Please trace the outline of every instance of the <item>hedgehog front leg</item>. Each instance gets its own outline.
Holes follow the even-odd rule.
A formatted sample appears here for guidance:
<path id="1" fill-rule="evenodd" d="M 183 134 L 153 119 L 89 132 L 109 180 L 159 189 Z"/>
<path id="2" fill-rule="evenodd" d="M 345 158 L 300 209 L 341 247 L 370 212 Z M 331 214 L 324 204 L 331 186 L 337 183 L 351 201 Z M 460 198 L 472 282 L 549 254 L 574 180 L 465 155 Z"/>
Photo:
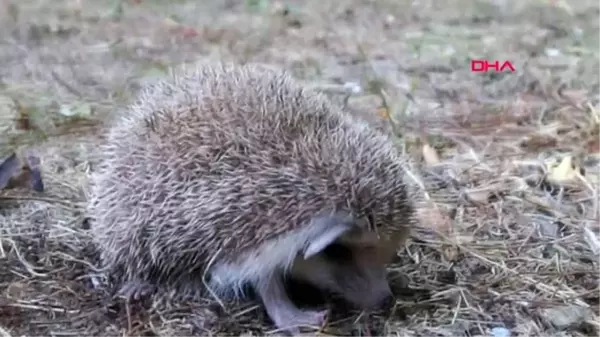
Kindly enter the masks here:
<path id="1" fill-rule="evenodd" d="M 295 306 L 287 294 L 283 280 L 282 275 L 278 273 L 275 273 L 260 280 L 256 287 L 256 289 L 262 300 L 268 315 L 278 328 L 289 332 L 293 335 L 300 335 L 299 326 L 322 326 L 328 310 L 317 311 L 303 310 Z"/>

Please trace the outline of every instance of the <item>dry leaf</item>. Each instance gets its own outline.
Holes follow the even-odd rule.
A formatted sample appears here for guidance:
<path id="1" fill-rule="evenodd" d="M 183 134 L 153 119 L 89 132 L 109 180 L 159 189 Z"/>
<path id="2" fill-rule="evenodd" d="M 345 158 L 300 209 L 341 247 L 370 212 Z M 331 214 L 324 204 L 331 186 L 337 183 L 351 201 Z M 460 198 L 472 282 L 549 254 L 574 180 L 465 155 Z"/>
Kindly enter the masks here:
<path id="1" fill-rule="evenodd" d="M 596 235 L 588 228 L 584 226 L 584 238 L 586 242 L 590 248 L 593 252 L 593 253 L 597 255 L 600 254 L 600 241 Z"/>
<path id="2" fill-rule="evenodd" d="M 163 19 L 163 23 L 169 28 L 177 28 L 181 25 L 170 17 L 167 17 Z"/>
<path id="3" fill-rule="evenodd" d="M 17 130 L 22 130 L 26 131 L 33 130 L 39 130 L 40 128 L 36 122 L 36 118 L 39 113 L 38 109 L 35 106 L 25 105 L 15 99 L 12 99 L 13 104 L 17 113 L 15 117 L 15 125 Z"/>
<path id="4" fill-rule="evenodd" d="M 586 176 L 587 181 L 591 184 L 595 186 L 598 186 L 600 183 L 600 175 L 598 174 L 592 174 L 594 175 L 590 175 Z"/>
<path id="5" fill-rule="evenodd" d="M 554 0 L 553 2 L 554 6 L 563 10 L 572 16 L 574 15 L 574 11 L 571 6 L 566 2 L 568 1 L 560 0 Z"/>
<path id="6" fill-rule="evenodd" d="M 388 109 L 385 107 L 381 107 L 377 109 L 377 114 L 384 120 L 389 120 L 390 116 L 389 113 L 389 109 Z"/>
<path id="7" fill-rule="evenodd" d="M 223 29 L 217 29 L 212 27 L 206 26 L 205 25 L 202 29 L 202 34 L 205 39 L 209 42 L 213 43 L 217 43 L 221 41 L 225 35 L 227 30 Z"/>
<path id="8" fill-rule="evenodd" d="M 31 188 L 38 192 L 42 192 L 44 189 L 40 168 L 40 161 L 38 157 L 31 155 L 26 155 L 25 158 L 21 158 L 17 153 L 13 153 L 0 164 L 0 189 L 22 188 L 24 187 Z"/>
<path id="9" fill-rule="evenodd" d="M 586 145 L 586 149 L 588 153 L 599 153 L 600 151 L 600 140 L 598 139 L 592 139 L 588 141 Z"/>
<path id="10" fill-rule="evenodd" d="M 489 190 L 477 189 L 479 190 L 473 189 L 469 189 L 464 192 L 466 194 L 464 194 L 467 200 L 474 204 L 482 204 L 484 205 L 489 203 L 490 196 L 490 192 Z"/>
<path id="11" fill-rule="evenodd" d="M 445 214 L 437 207 L 431 202 L 428 202 L 425 207 L 418 207 L 416 211 L 416 217 L 421 224 L 426 228 L 431 228 L 437 231 L 446 233 L 450 231 L 452 222 L 449 216 Z"/>
<path id="12" fill-rule="evenodd" d="M 8 185 L 10 181 L 19 171 L 21 167 L 21 163 L 18 158 L 16 153 L 12 153 L 10 156 L 0 163 L 0 190 L 4 188 Z"/>
<path id="13" fill-rule="evenodd" d="M 556 147 L 557 143 L 556 138 L 548 135 L 536 134 L 532 134 L 520 144 L 524 147 L 531 151 L 539 151 L 543 149 L 552 148 Z"/>
<path id="14" fill-rule="evenodd" d="M 458 247 L 455 245 L 445 245 L 442 249 L 442 253 L 446 260 L 450 262 L 456 261 L 458 259 L 460 251 Z"/>
<path id="15" fill-rule="evenodd" d="M 550 182 L 557 184 L 561 184 L 575 181 L 580 175 L 579 173 L 579 169 L 574 166 L 573 160 L 571 156 L 565 156 L 562 160 L 558 165 L 553 165 L 548 168 L 548 173 L 547 177 Z"/>
<path id="16" fill-rule="evenodd" d="M 567 101 L 572 105 L 579 108 L 583 108 L 588 96 L 588 91 L 584 89 L 565 89 L 560 91 L 560 95 Z"/>
<path id="17" fill-rule="evenodd" d="M 472 243 L 476 240 L 475 239 L 473 236 L 465 235 L 457 235 L 452 237 L 453 241 L 456 245 L 460 245 L 465 244 Z"/>
<path id="18" fill-rule="evenodd" d="M 185 26 L 183 25 L 178 28 L 177 33 L 181 34 L 184 38 L 190 38 L 197 37 L 199 34 L 198 30 L 197 30 L 193 27 L 189 26 Z"/>
<path id="19" fill-rule="evenodd" d="M 436 151 L 429 144 L 425 144 L 423 147 L 422 151 L 423 157 L 427 165 L 434 165 L 439 163 L 440 162 L 439 157 Z"/>
<path id="20" fill-rule="evenodd" d="M 26 292 L 27 288 L 26 284 L 19 282 L 13 282 L 9 284 L 7 288 L 6 287 L 5 296 L 8 298 L 21 300 L 23 299 Z"/>
<path id="21" fill-rule="evenodd" d="M 200 34 L 198 30 L 194 27 L 182 24 L 169 17 L 163 18 L 163 22 L 168 29 L 173 33 L 177 34 L 181 34 L 185 38 L 189 38 L 198 36 Z"/>
<path id="22" fill-rule="evenodd" d="M 549 323 L 559 330 L 564 330 L 577 327 L 586 321 L 593 321 L 595 315 L 591 308 L 573 304 L 571 305 L 567 305 L 549 308 L 545 308 L 540 310 L 541 317 Z"/>
<path id="23" fill-rule="evenodd" d="M 592 116 L 593 121 L 596 125 L 600 124 L 600 104 L 598 104 L 595 106 L 588 102 L 587 105 L 590 112 Z"/>
<path id="24" fill-rule="evenodd" d="M 524 196 L 524 200 L 525 200 L 545 210 L 549 210 L 553 208 L 551 204 L 547 201 L 549 200 L 536 196 L 538 195 L 527 193 Z"/>
<path id="25" fill-rule="evenodd" d="M 30 115 L 30 111 L 28 108 L 21 105 L 17 102 L 15 100 L 15 104 L 17 108 L 18 114 L 18 116 L 15 122 L 17 130 L 30 130 L 32 129 L 32 125 Z"/>
<path id="26" fill-rule="evenodd" d="M 79 103 L 81 104 L 62 105 L 59 110 L 60 114 L 66 117 L 72 117 L 87 118 L 92 115 L 92 109 L 90 105 L 86 103 Z"/>

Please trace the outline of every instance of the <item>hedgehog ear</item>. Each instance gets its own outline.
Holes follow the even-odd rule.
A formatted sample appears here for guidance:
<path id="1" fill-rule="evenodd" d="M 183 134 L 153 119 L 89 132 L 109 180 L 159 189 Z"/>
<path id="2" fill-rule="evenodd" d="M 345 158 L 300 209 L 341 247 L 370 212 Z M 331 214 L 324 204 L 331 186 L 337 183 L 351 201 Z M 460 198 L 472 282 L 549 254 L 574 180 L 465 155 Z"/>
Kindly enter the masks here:
<path id="1" fill-rule="evenodd" d="M 304 258 L 307 259 L 319 253 L 351 229 L 352 229 L 352 222 L 337 216 L 328 216 L 326 217 L 320 217 L 313 220 L 312 226 L 316 233 L 308 239 L 308 244 L 304 252 Z"/>

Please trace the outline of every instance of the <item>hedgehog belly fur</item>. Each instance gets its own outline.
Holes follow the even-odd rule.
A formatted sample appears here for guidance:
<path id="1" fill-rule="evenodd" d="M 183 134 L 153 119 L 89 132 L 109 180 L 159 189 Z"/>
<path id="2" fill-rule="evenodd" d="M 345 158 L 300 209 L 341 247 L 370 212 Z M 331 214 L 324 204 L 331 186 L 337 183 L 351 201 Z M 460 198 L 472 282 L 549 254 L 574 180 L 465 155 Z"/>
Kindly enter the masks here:
<path id="1" fill-rule="evenodd" d="M 256 287 L 275 274 L 286 276 L 294 262 L 310 243 L 316 237 L 326 229 L 316 222 L 312 222 L 304 228 L 263 243 L 260 247 L 239 257 L 233 262 L 218 262 L 211 266 L 209 271 L 210 279 L 209 286 L 214 293 L 226 297 L 243 297 L 243 286 L 250 284 Z"/>

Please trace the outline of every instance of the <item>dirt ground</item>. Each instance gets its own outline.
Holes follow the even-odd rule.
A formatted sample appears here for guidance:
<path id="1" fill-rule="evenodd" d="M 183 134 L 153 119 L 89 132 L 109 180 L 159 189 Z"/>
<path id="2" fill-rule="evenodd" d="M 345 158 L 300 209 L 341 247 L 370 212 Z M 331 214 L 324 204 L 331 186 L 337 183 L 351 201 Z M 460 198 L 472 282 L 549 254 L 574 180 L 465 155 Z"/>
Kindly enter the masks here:
<path id="1" fill-rule="evenodd" d="M 415 181 L 422 183 L 424 201 L 420 211 L 425 227 L 445 229 L 439 235 L 418 231 L 389 270 L 398 293 L 395 307 L 366 315 L 348 310 L 337 310 L 318 334 L 330 335 L 447 336 L 579 336 L 599 334 L 599 242 L 598 207 L 600 107 L 599 102 L 599 5 L 596 0 L 478 1 L 473 0 L 423 1 L 390 0 L 288 1 L 168 1 L 0 0 L 0 156 L 29 151 L 40 158 L 44 192 L 37 192 L 19 182 L 0 190 L 0 336 L 104 336 L 263 335 L 275 329 L 257 302 L 230 303 L 223 309 L 208 297 L 204 303 L 124 303 L 110 297 L 111 290 L 102 285 L 84 211 L 87 195 L 87 178 L 98 160 L 95 150 L 107 118 L 123 111 L 145 82 L 165 75 L 169 66 L 206 59 L 266 63 L 285 68 L 352 111 L 367 113 L 374 125 L 384 128 L 415 162 Z M 470 59 L 509 61 L 516 71 L 472 73 Z"/>

